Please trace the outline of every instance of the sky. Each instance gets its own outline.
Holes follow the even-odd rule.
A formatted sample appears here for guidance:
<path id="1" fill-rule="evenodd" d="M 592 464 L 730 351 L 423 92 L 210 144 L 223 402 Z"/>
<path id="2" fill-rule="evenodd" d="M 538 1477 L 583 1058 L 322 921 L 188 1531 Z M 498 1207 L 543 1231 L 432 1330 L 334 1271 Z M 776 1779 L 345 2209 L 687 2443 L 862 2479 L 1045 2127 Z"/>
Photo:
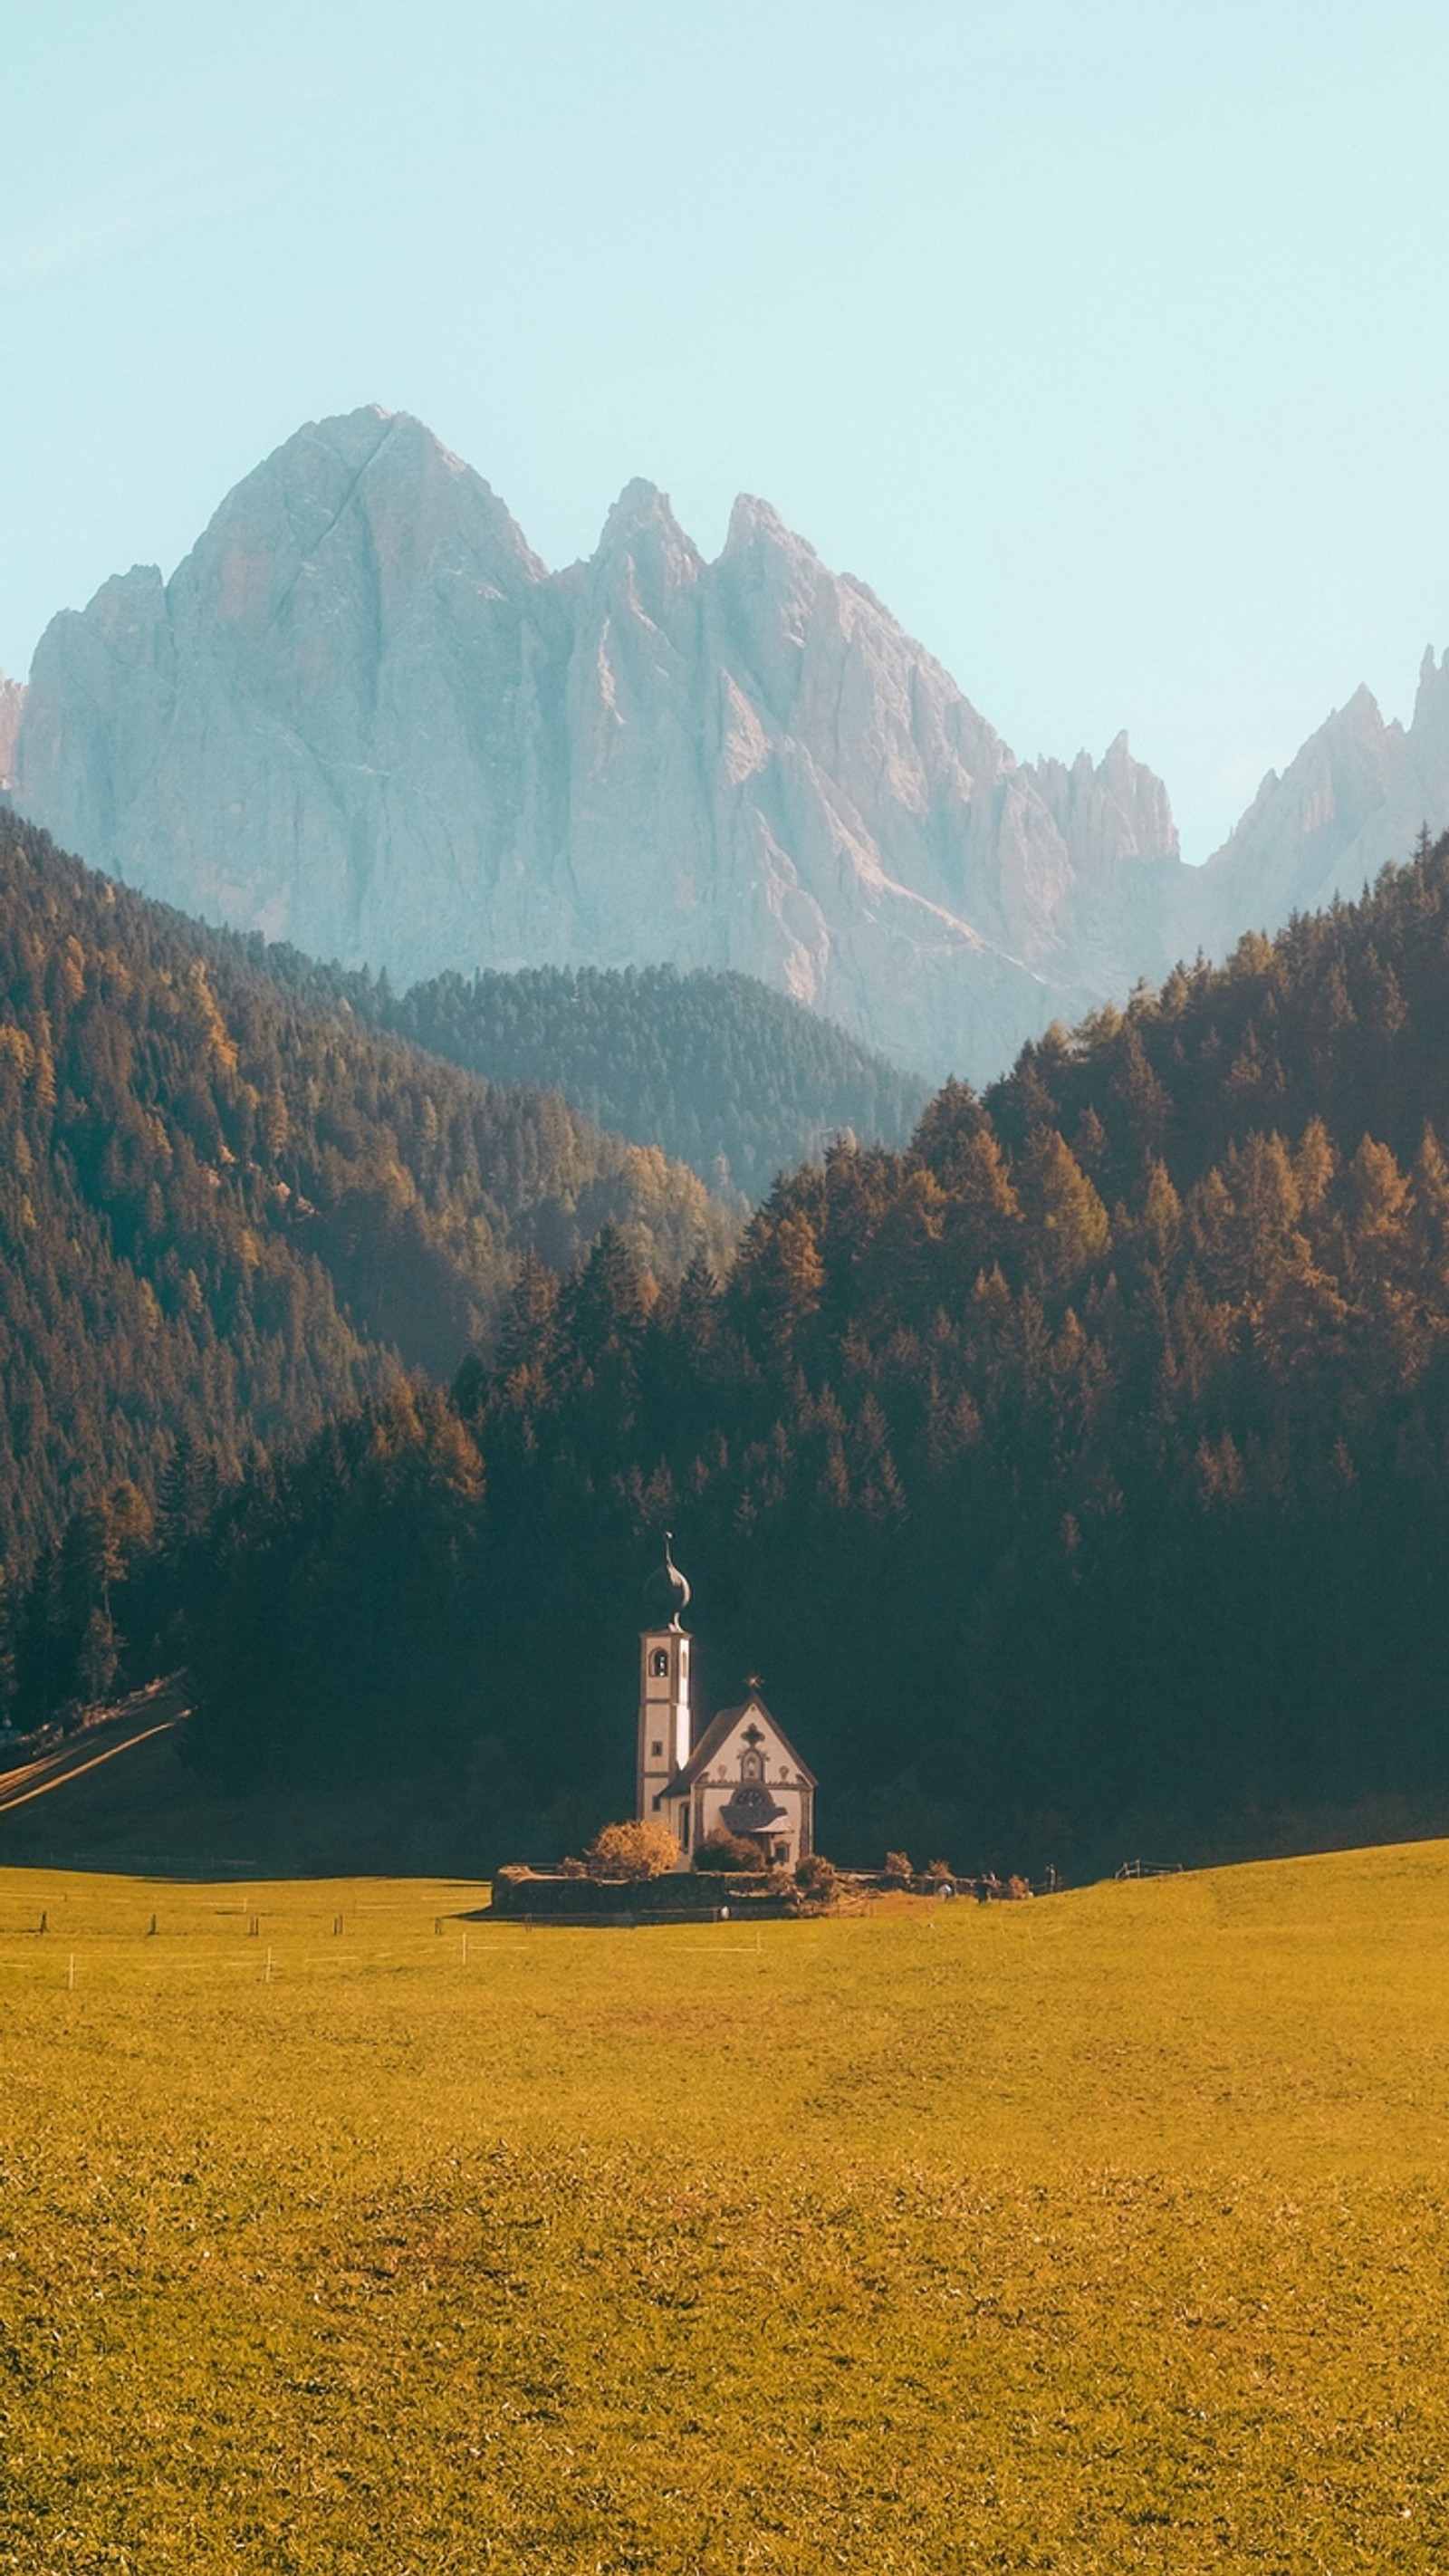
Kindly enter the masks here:
<path id="1" fill-rule="evenodd" d="M 490 481 L 550 563 L 591 551 L 613 497 L 636 474 L 660 483 L 703 550 L 717 552 L 736 491 L 761 493 L 836 567 L 864 578 L 1022 756 L 1102 751 L 1119 729 L 1168 782 L 1189 858 L 1216 847 L 1259 783 L 1361 681 L 1406 718 L 1424 645 L 1449 645 L 1449 285 L 1443 167 L 1449 104 L 1449 9 L 1439 0 L 702 0 L 45 0 L 0 0 L 0 667 L 22 677 L 46 620 L 137 560 L 173 570 L 230 486 L 305 420 L 373 401 L 416 413 Z"/>

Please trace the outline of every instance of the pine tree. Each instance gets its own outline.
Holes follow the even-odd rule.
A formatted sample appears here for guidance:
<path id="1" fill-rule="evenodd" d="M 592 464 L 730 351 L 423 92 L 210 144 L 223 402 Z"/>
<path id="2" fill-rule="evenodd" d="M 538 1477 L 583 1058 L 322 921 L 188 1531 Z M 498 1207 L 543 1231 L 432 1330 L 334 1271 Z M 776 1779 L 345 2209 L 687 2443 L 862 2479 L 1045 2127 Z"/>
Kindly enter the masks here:
<path id="1" fill-rule="evenodd" d="M 1036 1130 L 1017 1170 L 1018 1188 L 1034 1242 L 1034 1260 L 1040 1278 L 1053 1287 L 1066 1286 L 1107 1251 L 1111 1237 L 1109 1217 L 1102 1199 L 1055 1128 Z"/>

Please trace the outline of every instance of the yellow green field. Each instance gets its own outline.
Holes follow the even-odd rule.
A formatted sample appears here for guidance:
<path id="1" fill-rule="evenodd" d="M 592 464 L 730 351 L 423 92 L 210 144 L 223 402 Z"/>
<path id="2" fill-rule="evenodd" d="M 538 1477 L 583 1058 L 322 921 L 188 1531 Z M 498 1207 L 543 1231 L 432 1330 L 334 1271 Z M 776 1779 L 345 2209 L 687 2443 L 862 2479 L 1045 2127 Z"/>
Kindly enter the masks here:
<path id="1" fill-rule="evenodd" d="M 1449 1846 L 1435 1844 L 1102 1888 L 1024 1907 L 918 1907 L 804 1924 L 582 1932 L 468 1922 L 482 1891 L 417 1882 L 186 1885 L 19 1870 L 0 1874 L 0 2567 L 32 2576 L 218 2576 L 221 2570 L 333 2576 L 851 2569 L 867 2576 L 965 2571 L 1446 2570 L 1449 2557 Z"/>

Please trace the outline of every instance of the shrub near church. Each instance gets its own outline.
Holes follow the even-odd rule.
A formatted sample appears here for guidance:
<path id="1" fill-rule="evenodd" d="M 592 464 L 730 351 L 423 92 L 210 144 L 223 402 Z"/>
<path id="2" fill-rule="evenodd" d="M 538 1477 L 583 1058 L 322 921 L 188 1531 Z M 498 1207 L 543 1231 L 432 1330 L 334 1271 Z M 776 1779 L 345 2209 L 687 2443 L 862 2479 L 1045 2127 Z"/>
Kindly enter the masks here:
<path id="1" fill-rule="evenodd" d="M 595 1880 L 640 1881 L 655 1879 L 679 1867 L 678 1845 L 666 1827 L 651 1821 L 632 1821 L 607 1825 L 593 1838 L 584 1857 L 588 1875 Z"/>

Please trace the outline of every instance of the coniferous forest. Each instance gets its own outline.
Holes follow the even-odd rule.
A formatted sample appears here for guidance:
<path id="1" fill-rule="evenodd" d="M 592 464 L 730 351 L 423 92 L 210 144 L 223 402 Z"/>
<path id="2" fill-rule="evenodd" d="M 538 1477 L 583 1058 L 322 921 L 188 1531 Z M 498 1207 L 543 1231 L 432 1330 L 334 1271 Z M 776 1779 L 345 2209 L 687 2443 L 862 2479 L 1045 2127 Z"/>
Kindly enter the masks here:
<path id="1" fill-rule="evenodd" d="M 429 1052 L 498 1083 L 555 1088 L 593 1124 L 686 1163 L 727 1203 L 757 1202 L 783 1171 L 815 1158 L 841 1133 L 903 1147 L 927 1101 L 929 1085 L 874 1054 L 841 1027 L 747 975 L 670 967 L 498 970 L 443 975 L 394 995 L 385 976 L 341 969 L 254 936 L 233 935 L 227 944 L 271 980 L 417 1043 Z"/>
<path id="2" fill-rule="evenodd" d="M 692 1167 L 722 1194 L 760 1200 L 783 1171 L 814 1158 L 844 1130 L 866 1141 L 904 1146 L 926 1102 L 929 1086 L 874 1055 L 840 1027 L 747 976 L 659 968 L 546 970 L 442 977 L 413 988 L 387 1014 L 387 1024 L 433 1052 L 502 1083 L 552 1083 L 597 1124 L 639 1142 L 653 1142 Z"/>
<path id="3" fill-rule="evenodd" d="M 697 1250 L 722 1258 L 730 1226 L 691 1172 L 594 1130 L 552 1094 L 503 1088 L 434 1061 L 343 1011 L 292 995 L 249 961 L 243 943 L 216 937 L 90 872 L 0 813 L 0 1241 L 0 1555 L 14 1583 L 45 1549 L 40 1580 L 63 1601 L 67 1633 L 88 1626 L 93 1600 L 141 1540 L 167 1480 L 188 1491 L 191 1516 L 266 1446 L 303 1440 L 413 1366 L 446 1376 L 494 1320 L 522 1249 L 565 1268 L 605 1224 L 615 1224 L 646 1272 L 677 1273 Z"/>
<path id="4" fill-rule="evenodd" d="M 190 1657 L 198 1701 L 194 1754 L 221 1778 L 296 1780 L 431 1764 L 482 1803 L 497 1849 L 555 1850 L 628 1803 L 638 1586 L 667 1524 L 693 1580 L 706 1698 L 717 1704 L 752 1670 L 822 1780 L 821 1835 L 842 1857 L 875 1856 L 886 1841 L 971 1864 L 997 1855 L 1062 1861 L 1140 1829 L 1184 1844 L 1382 1797 L 1431 1808 L 1449 1788 L 1449 841 L 1389 873 L 1364 901 L 1244 942 L 1226 967 L 1186 969 L 1070 1034 L 1052 1030 L 983 1099 L 952 1085 L 930 1103 L 907 1150 L 838 1148 L 775 1187 L 722 1282 L 702 1257 L 662 1282 L 611 1227 L 570 1270 L 524 1260 L 501 1318 L 451 1383 L 396 1382 L 293 1458 L 265 1458 L 114 1590 L 111 1610 L 137 1668 L 159 1652 Z"/>

